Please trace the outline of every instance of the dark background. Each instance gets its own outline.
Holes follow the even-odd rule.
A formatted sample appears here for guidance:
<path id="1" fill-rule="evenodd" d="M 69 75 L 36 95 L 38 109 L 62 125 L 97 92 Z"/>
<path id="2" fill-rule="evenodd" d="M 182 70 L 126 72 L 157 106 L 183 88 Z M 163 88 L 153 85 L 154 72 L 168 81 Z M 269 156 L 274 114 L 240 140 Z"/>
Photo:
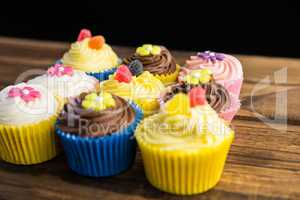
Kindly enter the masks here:
<path id="1" fill-rule="evenodd" d="M 257 54 L 275 56 L 300 57 L 300 8 L 295 1 L 283 1 L 279 2 L 269 1 L 244 1 L 220 3 L 222 1 L 162 1 L 158 2 L 152 1 L 137 1 L 129 5 L 129 1 L 99 1 L 66 1 L 66 3 L 49 1 L 31 4 L 14 1 L 9 5 L 2 7 L 0 35 L 47 40 L 55 40 L 72 42 L 76 40 L 80 28 L 90 28 L 94 34 L 103 34 L 109 44 L 135 46 L 145 43 L 152 43 L 161 44 L 173 49 L 201 51 L 210 50 L 232 53 L 251 54 Z"/>

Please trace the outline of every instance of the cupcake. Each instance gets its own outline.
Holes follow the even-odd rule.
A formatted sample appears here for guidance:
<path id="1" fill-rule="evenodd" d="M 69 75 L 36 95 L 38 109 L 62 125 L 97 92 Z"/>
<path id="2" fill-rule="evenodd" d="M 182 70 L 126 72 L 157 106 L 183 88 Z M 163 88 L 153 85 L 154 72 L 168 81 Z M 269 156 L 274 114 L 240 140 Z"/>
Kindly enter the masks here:
<path id="1" fill-rule="evenodd" d="M 43 87 L 38 85 L 33 85 L 23 83 L 16 85 L 7 87 L 0 92 L 0 155 L 1 159 L 7 162 L 20 165 L 28 165 L 40 163 L 47 161 L 55 157 L 58 153 L 57 144 L 55 138 L 54 128 L 57 115 L 61 107 L 61 105 L 54 96 Z"/>
<path id="2" fill-rule="evenodd" d="M 142 112 L 135 104 L 128 102 L 122 98 L 105 92 L 95 93 L 83 94 L 79 97 L 70 99 L 68 104 L 65 105 L 57 123 L 56 130 L 57 134 L 60 138 L 65 151 L 69 166 L 72 170 L 81 175 L 95 177 L 102 177 L 115 175 L 124 171 L 131 167 L 135 157 L 136 151 L 136 143 L 133 137 L 134 130 L 142 117 Z"/>
<path id="3" fill-rule="evenodd" d="M 197 69 L 193 70 L 185 70 L 185 76 L 181 77 L 179 83 L 170 86 L 161 94 L 159 99 L 161 106 L 162 106 L 175 95 L 178 93 L 183 93 L 188 94 L 192 88 L 198 87 L 202 87 L 206 92 L 206 100 L 211 107 L 218 113 L 221 118 L 230 123 L 233 118 L 240 108 L 240 102 L 237 96 L 231 93 L 222 85 L 216 82 L 216 81 L 212 75 L 212 71 L 209 69 Z"/>
<path id="4" fill-rule="evenodd" d="M 178 75 L 180 67 L 179 66 L 175 61 L 169 50 L 162 46 L 158 46 L 149 44 L 146 44 L 142 46 L 137 48 L 135 53 L 132 55 L 128 57 L 123 60 L 123 63 L 127 65 L 134 60 L 139 60 L 143 64 L 145 72 L 146 71 L 148 71 L 161 81 L 166 85 L 176 82 Z"/>
<path id="5" fill-rule="evenodd" d="M 135 60 L 127 65 L 121 65 L 117 70 L 115 74 L 110 76 L 108 80 L 104 81 L 100 84 L 100 90 L 102 91 L 109 92 L 129 100 L 133 101 L 142 109 L 145 116 L 153 114 L 159 110 L 159 105 L 158 98 L 161 92 L 165 90 L 165 88 L 162 82 L 148 71 L 144 71 L 143 64 L 139 60 Z"/>
<path id="6" fill-rule="evenodd" d="M 91 32 L 87 29 L 83 29 L 80 33 L 76 42 L 74 42 L 68 52 L 66 52 L 61 60 L 62 64 L 74 67 L 74 69 L 83 71 L 84 72 L 95 77 L 99 80 L 104 80 L 108 78 L 108 76 L 114 72 L 115 68 L 119 63 L 119 58 L 109 45 L 105 43 L 104 37 L 100 35 L 96 36 L 92 36 Z"/>
<path id="7" fill-rule="evenodd" d="M 35 84 L 42 85 L 50 91 L 52 91 L 54 95 L 60 98 L 65 101 L 71 97 L 76 97 L 83 93 L 91 92 L 96 91 L 99 83 L 97 79 L 91 76 L 89 76 L 85 73 L 81 71 L 72 69 L 74 67 L 66 66 L 59 64 L 55 64 L 49 68 L 46 74 L 37 77 L 33 79 L 28 81 L 29 84 Z"/>
<path id="8" fill-rule="evenodd" d="M 204 192 L 210 189 L 216 185 L 220 179 L 229 149 L 234 137 L 234 133 L 208 104 L 205 99 L 205 92 L 201 87 L 197 87 L 190 90 L 189 94 L 179 93 L 166 103 L 165 108 L 159 113 L 143 120 L 139 125 L 136 131 L 135 135 L 142 154 L 142 157 L 147 178 L 153 186 L 163 191 L 180 195 L 190 195 Z"/>
<path id="9" fill-rule="evenodd" d="M 243 71 L 242 66 L 238 59 L 230 55 L 219 53 L 212 52 L 208 51 L 204 51 L 206 52 L 199 53 L 195 56 L 191 56 L 189 60 L 186 60 L 186 64 L 185 67 L 190 70 L 201 69 L 210 69 L 216 82 L 222 85 L 232 94 L 237 97 L 239 97 L 242 84 L 243 80 Z M 179 76 L 179 81 L 184 77 L 187 72 L 186 69 L 183 68 Z"/>

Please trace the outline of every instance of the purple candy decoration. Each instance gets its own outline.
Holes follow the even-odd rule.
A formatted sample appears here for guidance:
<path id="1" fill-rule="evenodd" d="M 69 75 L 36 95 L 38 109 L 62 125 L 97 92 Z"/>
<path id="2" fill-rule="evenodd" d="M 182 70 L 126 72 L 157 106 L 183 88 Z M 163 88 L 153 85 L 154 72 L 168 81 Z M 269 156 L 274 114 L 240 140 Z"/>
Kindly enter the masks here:
<path id="1" fill-rule="evenodd" d="M 204 51 L 206 52 L 201 52 L 197 53 L 197 56 L 202 58 L 203 59 L 207 61 L 210 61 L 214 63 L 217 61 L 221 61 L 226 57 L 223 54 L 219 53 L 217 53 L 209 51 Z"/>

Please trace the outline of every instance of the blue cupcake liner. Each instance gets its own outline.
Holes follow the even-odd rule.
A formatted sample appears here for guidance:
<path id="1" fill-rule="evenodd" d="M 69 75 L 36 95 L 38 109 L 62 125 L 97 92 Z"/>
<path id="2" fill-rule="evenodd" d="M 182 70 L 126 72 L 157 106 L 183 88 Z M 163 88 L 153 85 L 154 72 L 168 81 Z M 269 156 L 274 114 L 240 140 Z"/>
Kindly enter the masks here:
<path id="1" fill-rule="evenodd" d="M 108 79 L 110 75 L 114 74 L 117 69 L 117 67 L 114 68 L 105 70 L 101 72 L 86 72 L 87 75 L 95 77 L 98 81 L 103 81 Z"/>
<path id="2" fill-rule="evenodd" d="M 97 177 L 104 177 L 116 175 L 129 169 L 132 165 L 135 159 L 136 153 L 136 141 L 134 137 L 134 132 L 139 122 L 142 120 L 143 116 L 142 110 L 134 103 L 130 102 L 130 104 L 133 108 L 136 114 L 134 121 L 126 128 L 107 136 L 93 138 L 76 136 L 69 133 L 65 133 L 56 126 L 56 134 L 60 137 L 67 159 L 69 167 L 77 173 L 84 176 Z"/>
<path id="3" fill-rule="evenodd" d="M 100 72 L 86 72 L 87 75 L 95 77 L 98 81 L 103 81 L 108 79 L 110 75 L 114 74 L 118 67 L 115 67 L 111 69 L 107 69 Z M 55 64 L 62 64 L 62 61 L 60 60 L 56 60 Z M 117 66 L 122 63 L 122 60 L 120 59 L 118 60 L 118 64 Z"/>

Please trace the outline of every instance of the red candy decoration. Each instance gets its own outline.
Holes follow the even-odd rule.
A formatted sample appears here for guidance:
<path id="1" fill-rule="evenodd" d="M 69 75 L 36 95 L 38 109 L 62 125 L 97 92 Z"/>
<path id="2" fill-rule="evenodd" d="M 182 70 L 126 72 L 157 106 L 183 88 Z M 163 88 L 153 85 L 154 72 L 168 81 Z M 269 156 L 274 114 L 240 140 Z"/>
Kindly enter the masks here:
<path id="1" fill-rule="evenodd" d="M 119 81 L 119 82 L 123 82 L 128 83 L 131 81 L 132 77 L 132 75 L 130 71 L 126 65 L 121 65 L 117 70 L 115 75 L 115 79 Z"/>
<path id="2" fill-rule="evenodd" d="M 196 87 L 192 89 L 191 90 L 189 93 L 190 103 L 191 107 L 194 107 L 198 105 L 203 105 L 207 103 L 206 100 L 205 93 L 207 92 L 202 88 L 200 87 Z"/>
<path id="3" fill-rule="evenodd" d="M 85 39 L 86 38 L 91 38 L 92 36 L 91 31 L 87 29 L 82 29 L 79 34 L 77 40 L 77 41 L 81 41 Z"/>

